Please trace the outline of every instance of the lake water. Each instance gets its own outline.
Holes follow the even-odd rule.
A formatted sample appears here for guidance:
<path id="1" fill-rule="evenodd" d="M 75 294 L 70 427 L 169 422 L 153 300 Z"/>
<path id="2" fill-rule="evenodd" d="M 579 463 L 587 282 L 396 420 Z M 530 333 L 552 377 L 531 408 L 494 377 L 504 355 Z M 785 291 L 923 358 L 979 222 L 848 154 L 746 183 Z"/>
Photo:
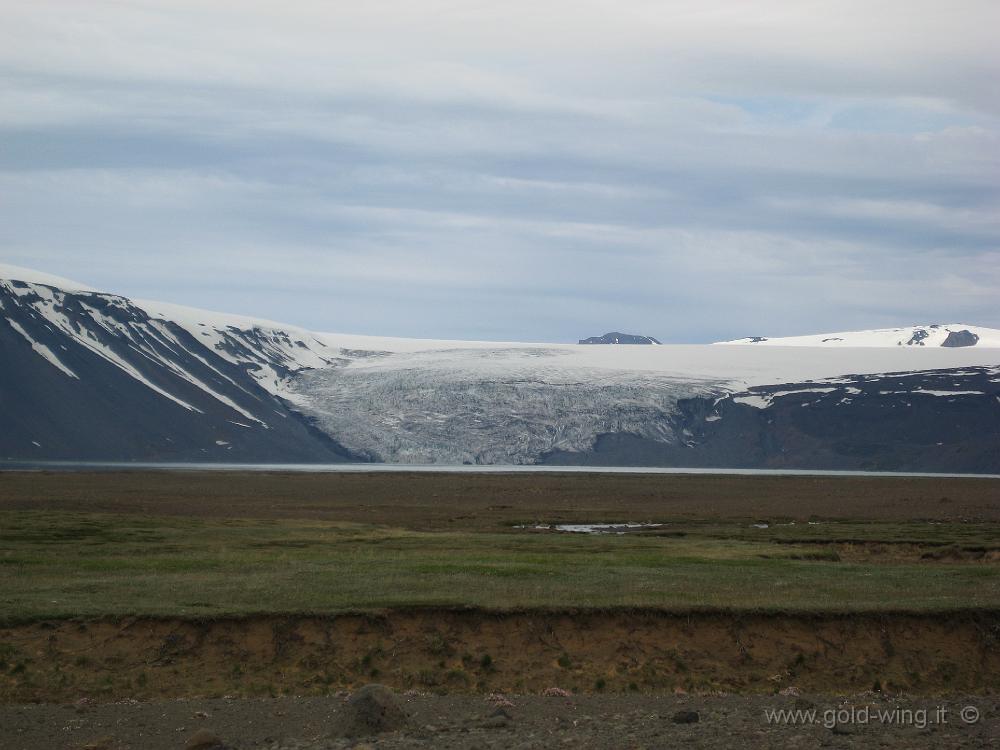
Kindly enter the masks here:
<path id="1" fill-rule="evenodd" d="M 0 471 L 182 471 L 336 473 L 464 473 L 487 474 L 526 473 L 582 473 L 627 474 L 775 476 L 939 477 L 1000 479 L 999 474 L 964 474 L 950 473 L 805 470 L 737 469 L 716 468 L 560 466 L 511 465 L 423 465 L 359 463 L 345 464 L 291 464 L 185 463 L 95 462 L 0 462 Z"/>

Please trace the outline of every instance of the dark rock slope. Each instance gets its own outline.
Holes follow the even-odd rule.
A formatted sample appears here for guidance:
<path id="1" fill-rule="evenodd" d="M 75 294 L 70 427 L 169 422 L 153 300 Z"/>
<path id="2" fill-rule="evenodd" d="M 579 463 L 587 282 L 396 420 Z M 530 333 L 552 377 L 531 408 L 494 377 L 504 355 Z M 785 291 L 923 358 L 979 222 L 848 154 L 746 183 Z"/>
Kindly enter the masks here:
<path id="1" fill-rule="evenodd" d="M 99 461 L 337 462 L 348 459 L 335 442 L 314 428 L 281 399 L 263 389 L 252 372 L 261 365 L 235 363 L 173 322 L 150 319 L 145 311 L 122 297 L 85 292 L 62 292 L 46 286 L 4 280 L 0 285 L 0 425 L 0 459 L 22 461 L 58 460 Z"/>
<path id="2" fill-rule="evenodd" d="M 542 462 L 557 465 L 618 465 L 937 472 L 1000 473 L 1000 380 L 997 368 L 964 368 L 960 369 L 846 377 L 828 381 L 755 387 L 748 391 L 719 398 L 693 398 L 680 401 L 671 427 L 685 439 L 677 444 L 666 444 L 623 433 L 601 435 L 589 452 L 552 452 Z"/>

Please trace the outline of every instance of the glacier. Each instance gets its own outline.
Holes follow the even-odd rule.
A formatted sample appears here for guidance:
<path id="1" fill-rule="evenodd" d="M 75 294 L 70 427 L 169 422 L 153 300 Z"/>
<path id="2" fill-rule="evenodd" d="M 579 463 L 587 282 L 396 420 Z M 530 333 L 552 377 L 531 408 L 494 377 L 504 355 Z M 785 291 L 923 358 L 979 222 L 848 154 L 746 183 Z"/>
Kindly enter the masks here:
<path id="1" fill-rule="evenodd" d="M 1000 331 L 970 325 L 920 326 L 784 339 L 744 339 L 724 345 L 619 346 L 554 343 L 427 340 L 316 332 L 277 322 L 118 296 L 40 272 L 0 265 L 0 338 L 6 365 L 0 381 L 0 415 L 11 429 L 0 445 L 0 459 L 71 458 L 77 453 L 100 455 L 86 431 L 99 433 L 125 459 L 363 461 L 421 464 L 530 464 L 583 461 L 644 461 L 654 465 L 790 465 L 812 462 L 835 468 L 875 461 L 882 469 L 934 461 L 938 443 L 957 446 L 938 463 L 974 467 L 1000 461 L 990 453 L 1000 420 L 995 413 L 1000 395 Z M 964 329 L 976 334 L 975 346 L 940 346 L 949 334 Z M 882 432 L 890 421 L 899 436 Z M 109 405 L 123 400 L 119 413 Z"/>

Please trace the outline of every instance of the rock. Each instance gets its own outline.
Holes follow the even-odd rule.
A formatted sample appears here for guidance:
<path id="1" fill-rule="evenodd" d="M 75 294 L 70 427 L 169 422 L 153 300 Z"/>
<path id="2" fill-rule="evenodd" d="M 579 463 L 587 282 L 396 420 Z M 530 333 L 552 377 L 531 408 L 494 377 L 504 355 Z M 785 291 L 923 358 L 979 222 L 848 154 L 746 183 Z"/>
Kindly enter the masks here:
<path id="1" fill-rule="evenodd" d="M 843 724 L 838 723 L 833 726 L 831 730 L 833 734 L 838 735 L 850 735 L 852 732 L 850 726 Z"/>
<path id="2" fill-rule="evenodd" d="M 698 712 L 689 710 L 683 710 L 677 712 L 672 718 L 673 723 L 680 724 L 690 724 L 700 722 L 700 716 Z"/>
<path id="3" fill-rule="evenodd" d="M 205 729 L 200 729 L 188 739 L 183 750 L 221 750 L 226 747 L 220 737 Z"/>
<path id="4" fill-rule="evenodd" d="M 979 340 L 979 336 L 966 329 L 958 331 L 950 331 L 944 342 L 940 345 L 943 347 L 960 347 L 975 346 Z"/>
<path id="5" fill-rule="evenodd" d="M 487 702 L 493 703 L 495 705 L 505 707 L 514 707 L 514 703 L 502 694 L 494 693 L 486 697 Z"/>
<path id="6" fill-rule="evenodd" d="M 546 697 L 570 697 L 570 693 L 564 689 L 557 687 L 549 687 L 543 691 L 542 695 Z"/>
<path id="7" fill-rule="evenodd" d="M 815 708 L 816 704 L 812 701 L 798 696 L 794 702 L 794 708 L 798 710 L 809 710 Z"/>
<path id="8" fill-rule="evenodd" d="M 408 722 L 408 715 L 396 695 L 389 688 L 379 685 L 374 684 L 366 686 L 355 693 L 346 701 L 341 712 L 335 721 L 335 734 L 348 737 L 365 736 L 398 730 L 405 727 Z"/>
<path id="9" fill-rule="evenodd" d="M 595 336 L 577 341 L 581 345 L 605 345 L 612 344 L 647 345 L 660 344 L 661 342 L 655 338 L 643 335 L 627 334 L 619 332 L 612 332 L 599 336 Z"/>

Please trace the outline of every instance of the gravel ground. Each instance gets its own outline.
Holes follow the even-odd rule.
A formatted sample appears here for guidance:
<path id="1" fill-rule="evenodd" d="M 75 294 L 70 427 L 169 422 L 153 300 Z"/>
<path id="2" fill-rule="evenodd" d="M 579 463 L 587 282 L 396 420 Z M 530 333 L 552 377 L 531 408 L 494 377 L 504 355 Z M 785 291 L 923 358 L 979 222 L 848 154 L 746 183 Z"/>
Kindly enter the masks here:
<path id="1" fill-rule="evenodd" d="M 992 748 L 1000 744 L 1000 706 L 996 697 L 972 696 L 942 700 L 878 695 L 839 696 L 653 695 L 525 696 L 439 696 L 408 693 L 395 697 L 405 714 L 402 726 L 385 732 L 348 737 L 369 721 L 377 728 L 380 717 L 346 694 L 319 698 L 222 699 L 98 704 L 85 701 L 68 705 L 43 704 L 0 707 L 0 745 L 7 750 L 161 750 L 206 750 L 225 747 L 237 750 L 337 750 L 349 748 L 504 748 L 541 749 L 556 748 L 804 748 Z M 816 710 L 815 722 L 768 721 L 767 710 Z"/>

